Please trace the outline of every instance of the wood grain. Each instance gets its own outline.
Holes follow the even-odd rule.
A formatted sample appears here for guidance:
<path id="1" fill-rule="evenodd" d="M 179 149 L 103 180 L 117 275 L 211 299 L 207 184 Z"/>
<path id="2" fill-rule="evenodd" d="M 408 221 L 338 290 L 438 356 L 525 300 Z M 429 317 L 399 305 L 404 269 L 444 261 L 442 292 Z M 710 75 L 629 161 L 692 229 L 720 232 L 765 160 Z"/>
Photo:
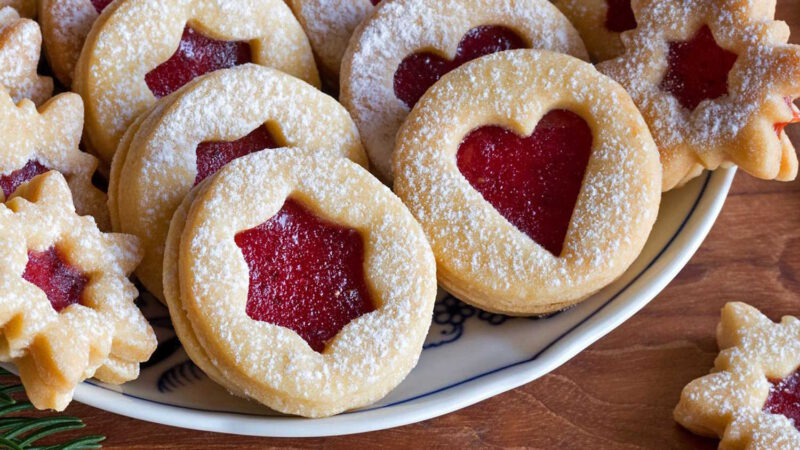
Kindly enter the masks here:
<path id="1" fill-rule="evenodd" d="M 675 424 L 671 415 L 683 385 L 709 371 L 717 352 L 714 334 L 721 307 L 728 301 L 745 301 L 761 309 L 772 318 L 800 314 L 800 184 L 759 181 L 739 173 L 722 213 L 706 241 L 680 275 L 647 307 L 615 331 L 554 372 L 527 385 L 452 414 L 410 426 L 355 436 L 305 440 L 250 438 L 185 430 L 136 421 L 73 402 L 66 412 L 86 419 L 89 432 L 107 434 L 106 447 L 161 449 L 298 447 L 326 449 L 420 447 L 464 449 L 494 447 L 568 448 L 716 448 L 717 441 L 695 437 Z M 778 16 L 792 25 L 795 42 L 800 42 L 800 0 L 780 0 Z M 800 144 L 800 125 L 788 129 L 795 142 Z"/>

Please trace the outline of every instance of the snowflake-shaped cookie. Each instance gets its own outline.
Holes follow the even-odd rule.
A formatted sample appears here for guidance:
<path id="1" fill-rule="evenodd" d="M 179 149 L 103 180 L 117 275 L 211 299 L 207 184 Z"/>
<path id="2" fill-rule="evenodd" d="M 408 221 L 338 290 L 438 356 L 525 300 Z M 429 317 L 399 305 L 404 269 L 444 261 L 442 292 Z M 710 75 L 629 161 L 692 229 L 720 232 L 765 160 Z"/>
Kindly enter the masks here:
<path id="1" fill-rule="evenodd" d="M 92 219 L 76 215 L 67 182 L 60 173 L 52 171 L 37 177 L 19 189 L 0 211 L 0 356 L 0 360 L 16 363 L 29 398 L 36 407 L 63 410 L 71 399 L 75 386 L 84 379 L 94 376 L 105 382 L 119 383 L 138 377 L 138 363 L 147 360 L 156 347 L 156 338 L 152 329 L 134 303 L 138 293 L 128 277 L 143 256 L 137 238 L 129 235 L 100 233 Z"/>
<path id="2" fill-rule="evenodd" d="M 83 102 L 77 94 L 67 93 L 56 96 L 38 110 L 29 100 L 23 100 L 16 106 L 8 94 L 0 85 L 0 125 L 3 137 L 0 146 L 0 201 L 11 195 L 17 187 L 35 176 L 50 170 L 57 170 L 64 175 L 71 189 L 76 209 L 79 214 L 93 216 L 102 230 L 108 230 L 110 226 L 106 195 L 92 184 L 91 179 L 99 164 L 95 157 L 79 150 L 83 121 Z"/>
<path id="3" fill-rule="evenodd" d="M 620 82 L 628 91 L 642 112 L 660 149 L 664 170 L 663 189 L 668 190 L 680 184 L 701 167 L 714 169 L 722 165 L 736 164 L 749 173 L 763 179 L 791 180 L 796 177 L 798 163 L 794 148 L 783 130 L 783 125 L 800 120 L 800 114 L 791 101 L 800 95 L 800 46 L 787 44 L 790 28 L 783 22 L 773 20 L 770 11 L 774 12 L 774 1 L 754 0 L 666 0 L 633 4 L 638 27 L 621 35 L 626 52 L 618 58 L 599 64 L 600 70 Z"/>
<path id="4" fill-rule="evenodd" d="M 10 7 L 1 7 L 0 12 L 0 85 L 6 85 L 15 101 L 25 98 L 29 98 L 37 104 L 41 104 L 51 96 L 53 91 L 53 80 L 49 77 L 45 77 L 37 75 L 37 67 L 39 62 L 42 39 L 41 32 L 37 23 L 31 20 L 21 18 L 16 10 Z"/>
<path id="5" fill-rule="evenodd" d="M 674 413 L 675 418 L 681 425 L 698 434 L 722 438 L 720 448 L 775 449 L 800 449 L 800 433 L 791 419 L 778 413 L 765 412 L 765 405 L 778 386 L 783 385 L 779 381 L 792 376 L 800 365 L 800 320 L 791 316 L 784 317 L 780 323 L 774 323 L 754 308 L 743 303 L 729 303 L 723 308 L 721 322 L 717 330 L 717 340 L 721 350 L 711 374 L 695 380 L 685 387 Z"/>

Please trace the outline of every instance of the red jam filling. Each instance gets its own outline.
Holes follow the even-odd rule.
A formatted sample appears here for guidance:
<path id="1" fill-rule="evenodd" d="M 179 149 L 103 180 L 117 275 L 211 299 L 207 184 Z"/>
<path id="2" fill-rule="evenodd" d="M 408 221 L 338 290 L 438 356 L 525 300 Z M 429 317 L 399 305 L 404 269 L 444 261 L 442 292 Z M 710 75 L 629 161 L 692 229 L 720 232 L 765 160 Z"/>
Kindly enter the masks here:
<path id="1" fill-rule="evenodd" d="M 378 2 L 379 4 L 381 0 L 371 0 L 371 3 L 375 6 L 377 6 Z"/>
<path id="2" fill-rule="evenodd" d="M 91 0 L 91 2 L 98 14 L 103 12 L 102 11 L 114 0 Z"/>
<path id="3" fill-rule="evenodd" d="M 793 99 L 789 97 L 785 97 L 784 99 L 787 105 L 792 111 L 792 117 L 789 122 L 779 123 L 774 124 L 774 128 L 779 138 L 781 136 L 786 126 L 793 123 L 800 123 L 800 110 L 793 104 Z"/>
<path id="4" fill-rule="evenodd" d="M 607 6 L 607 12 L 605 25 L 608 30 L 614 32 L 622 32 L 636 28 L 637 24 L 631 5 L 631 0 L 606 0 Z"/>
<path id="5" fill-rule="evenodd" d="M 728 93 L 728 75 L 737 59 L 737 54 L 719 47 L 709 27 L 704 25 L 691 40 L 683 42 L 671 42 L 669 46 L 668 69 L 659 87 L 672 94 L 683 107 L 693 111 L 703 100 L 713 100 Z"/>
<path id="6" fill-rule="evenodd" d="M 37 161 L 33 160 L 30 160 L 21 168 L 12 172 L 7 175 L 0 175 L 0 189 L 1 187 L 5 198 L 7 198 L 16 191 L 19 186 L 35 177 L 36 176 L 48 172 L 49 169 Z"/>
<path id="7" fill-rule="evenodd" d="M 554 255 L 560 255 L 590 156 L 593 139 L 592 131 L 584 119 L 572 112 L 565 110 L 553 110 L 545 115 L 537 125 L 531 136 L 522 138 L 510 130 L 497 126 L 486 126 L 475 129 L 462 141 L 457 153 L 458 168 L 471 185 L 511 223 Z"/>
<path id="8" fill-rule="evenodd" d="M 396 97 L 412 108 L 427 90 L 431 86 L 444 75 L 465 63 L 482 56 L 506 50 L 524 48 L 528 46 L 523 39 L 510 29 L 500 26 L 481 26 L 472 29 L 466 33 L 460 42 L 454 60 L 445 59 L 438 55 L 430 52 L 420 52 L 407 56 L 401 63 L 395 73 L 393 85 Z"/>
<path id="9" fill-rule="evenodd" d="M 205 142 L 198 145 L 196 151 L 196 161 L 197 173 L 194 185 L 198 184 L 207 177 L 215 173 L 230 161 L 267 148 L 277 148 L 278 146 L 265 126 L 261 126 L 249 134 L 235 141 L 229 142 Z"/>
<path id="10" fill-rule="evenodd" d="M 769 395 L 764 405 L 763 410 L 769 413 L 783 415 L 793 420 L 795 428 L 800 431 L 800 370 L 782 380 L 770 380 L 771 386 Z"/>
<path id="11" fill-rule="evenodd" d="M 221 69 L 228 68 L 251 62 L 251 52 L 250 45 L 246 42 L 224 41 L 216 40 L 205 36 L 187 26 L 184 31 L 178 48 L 171 58 L 146 74 L 145 81 L 149 88 L 158 99 L 173 92 L 197 77 Z"/>
<path id="12" fill-rule="evenodd" d="M 73 304 L 81 303 L 82 294 L 89 279 L 85 274 L 65 262 L 62 254 L 55 246 L 44 251 L 28 253 L 28 262 L 22 275 L 25 280 L 35 285 L 45 292 L 53 308 L 58 312 Z"/>
<path id="13" fill-rule="evenodd" d="M 249 317 L 291 329 L 303 338 L 313 350 L 321 353 L 329 341 L 348 323 L 362 315 L 375 310 L 364 276 L 364 254 L 363 241 L 358 231 L 331 223 L 318 217 L 295 200 L 288 199 L 278 213 L 263 224 L 237 234 L 235 240 L 249 266 L 250 282 L 246 311 Z"/>

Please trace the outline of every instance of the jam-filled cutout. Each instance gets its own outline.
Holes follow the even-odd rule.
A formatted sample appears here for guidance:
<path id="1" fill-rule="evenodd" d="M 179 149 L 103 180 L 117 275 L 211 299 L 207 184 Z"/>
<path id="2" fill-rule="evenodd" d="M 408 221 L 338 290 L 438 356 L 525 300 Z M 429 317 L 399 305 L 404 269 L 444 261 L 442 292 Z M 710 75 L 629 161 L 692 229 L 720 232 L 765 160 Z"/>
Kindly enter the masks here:
<path id="1" fill-rule="evenodd" d="M 1 188 L 6 199 L 21 185 L 38 175 L 48 172 L 50 169 L 39 162 L 35 160 L 29 160 L 24 167 L 11 172 L 7 175 L 0 175 L 0 188 Z"/>
<path id="2" fill-rule="evenodd" d="M 395 96 L 411 109 L 426 91 L 430 87 L 444 75 L 465 63 L 485 55 L 507 50 L 524 48 L 528 46 L 520 36 L 508 28 L 501 26 L 479 26 L 468 31 L 459 43 L 454 60 L 449 60 L 431 52 L 420 52 L 412 54 L 403 59 L 395 73 L 393 83 Z"/>
<path id="3" fill-rule="evenodd" d="M 796 123 L 800 123 L 800 111 L 794 103 L 792 97 L 784 97 L 784 100 L 792 112 L 792 118 L 787 122 L 777 123 L 773 126 L 779 138 L 780 138 L 785 129 L 785 127 L 791 124 Z"/>
<path id="4" fill-rule="evenodd" d="M 207 37 L 187 26 L 184 31 L 178 48 L 172 57 L 146 74 L 145 79 L 147 85 L 156 98 L 160 98 L 170 94 L 197 77 L 214 71 L 244 64 L 252 61 L 251 51 L 249 43 L 237 41 L 222 41 Z"/>
<path id="5" fill-rule="evenodd" d="M 800 369 L 782 380 L 770 380 L 771 388 L 767 399 L 763 407 L 763 411 L 773 414 L 783 415 L 793 421 L 795 427 L 800 431 Z"/>
<path id="6" fill-rule="evenodd" d="M 379 4 L 381 0 L 371 0 L 371 2 L 373 6 L 377 6 L 378 2 Z"/>
<path id="7" fill-rule="evenodd" d="M 290 198 L 272 218 L 257 227 L 236 234 L 235 241 L 249 267 L 250 281 L 246 311 L 249 317 L 293 330 L 306 341 L 313 350 L 321 353 L 329 341 L 336 336 L 343 327 L 353 320 L 376 309 L 365 281 L 364 272 L 364 246 L 362 237 L 357 230 L 335 224 L 321 218 L 297 201 Z"/>
<path id="8" fill-rule="evenodd" d="M 35 285 L 44 291 L 54 310 L 59 312 L 71 305 L 81 303 L 83 291 L 89 280 L 88 276 L 66 262 L 61 251 L 54 246 L 42 252 L 28 252 L 28 261 L 23 274 L 25 280 Z"/>
<path id="9" fill-rule="evenodd" d="M 631 0 L 606 0 L 607 10 L 605 25 L 609 31 L 620 33 L 626 31 L 631 30 L 637 27 L 637 23 L 631 6 Z"/>
<path id="10" fill-rule="evenodd" d="M 111 4 L 113 0 L 91 0 L 91 2 L 98 14 L 102 12 L 107 6 Z"/>
<path id="11" fill-rule="evenodd" d="M 560 256 L 576 202 L 579 195 L 590 156 L 593 140 L 592 130 L 584 119 L 569 110 L 554 110 L 545 114 L 529 137 L 521 137 L 506 128 L 495 126 L 483 126 L 472 131 L 464 139 L 457 150 L 457 165 L 460 171 L 473 187 L 502 215 L 512 224 L 554 255 Z"/>
<path id="12" fill-rule="evenodd" d="M 279 147 L 271 135 L 266 126 L 260 126 L 247 135 L 235 141 L 227 142 L 204 142 L 198 145 L 196 151 L 196 163 L 197 173 L 194 185 L 198 184 L 207 177 L 215 173 L 225 165 L 233 160 L 264 149 Z"/>
<path id="13" fill-rule="evenodd" d="M 717 43 L 709 27 L 705 24 L 688 42 L 669 42 L 668 69 L 661 83 L 660 88 L 673 95 L 684 108 L 693 111 L 703 100 L 713 100 L 728 93 L 728 75 L 739 56 L 735 53 L 722 48 Z"/>

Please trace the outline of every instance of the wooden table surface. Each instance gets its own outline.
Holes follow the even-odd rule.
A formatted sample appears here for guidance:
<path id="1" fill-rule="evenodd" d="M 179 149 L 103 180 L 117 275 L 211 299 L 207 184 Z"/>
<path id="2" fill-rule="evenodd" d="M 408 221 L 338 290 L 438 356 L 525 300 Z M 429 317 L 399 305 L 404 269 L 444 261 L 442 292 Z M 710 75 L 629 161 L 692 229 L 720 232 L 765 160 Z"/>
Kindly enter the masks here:
<path id="1" fill-rule="evenodd" d="M 532 383 L 452 414 L 405 427 L 353 436 L 306 440 L 251 438 L 186 430 L 143 422 L 102 411 L 74 402 L 66 412 L 84 419 L 89 433 L 107 434 L 106 448 L 261 448 L 271 446 L 334 448 L 438 447 L 458 449 L 517 446 L 556 448 L 716 448 L 717 441 L 695 437 L 674 423 L 671 414 L 685 383 L 709 372 L 717 352 L 714 332 L 722 305 L 729 301 L 749 302 L 775 320 L 786 314 L 800 315 L 800 181 L 785 183 L 760 181 L 739 173 L 720 217 L 704 244 L 675 280 L 643 310 L 613 332 L 552 373 Z M 778 17 L 792 24 L 794 42 L 800 42 L 800 0 L 779 0 Z M 788 129 L 795 142 L 800 145 L 800 124 Z"/>

